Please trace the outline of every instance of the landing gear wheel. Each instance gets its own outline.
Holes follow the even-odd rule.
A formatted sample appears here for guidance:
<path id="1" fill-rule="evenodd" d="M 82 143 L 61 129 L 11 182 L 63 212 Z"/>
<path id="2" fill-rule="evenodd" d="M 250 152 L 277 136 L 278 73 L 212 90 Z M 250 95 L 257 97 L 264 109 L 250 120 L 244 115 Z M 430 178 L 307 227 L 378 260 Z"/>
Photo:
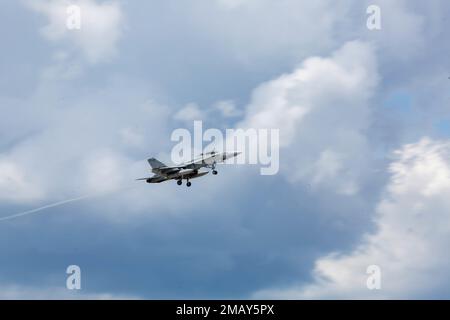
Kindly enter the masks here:
<path id="1" fill-rule="evenodd" d="M 213 170 L 212 173 L 213 175 L 217 175 L 219 173 L 215 170 Z"/>
<path id="2" fill-rule="evenodd" d="M 190 187 L 191 186 L 191 182 L 188 181 L 186 184 L 187 187 Z"/>
<path id="3" fill-rule="evenodd" d="M 177 183 L 177 185 L 182 185 L 182 180 L 178 180 Z"/>

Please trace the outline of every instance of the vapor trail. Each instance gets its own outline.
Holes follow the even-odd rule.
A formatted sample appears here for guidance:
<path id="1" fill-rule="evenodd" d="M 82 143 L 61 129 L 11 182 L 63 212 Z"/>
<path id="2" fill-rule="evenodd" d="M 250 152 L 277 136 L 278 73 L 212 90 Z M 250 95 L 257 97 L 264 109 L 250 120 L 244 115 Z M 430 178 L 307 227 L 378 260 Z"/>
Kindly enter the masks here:
<path id="1" fill-rule="evenodd" d="M 97 194 L 86 195 L 75 198 L 70 199 L 61 201 L 46 205 L 41 207 L 26 211 L 18 213 L 8 216 L 4 217 L 0 217 L 0 222 L 2 221 L 14 219 L 20 217 L 39 212 L 46 209 L 55 207 L 69 203 L 78 201 L 103 195 L 105 195 L 108 193 L 95 193 Z M 126 188 L 122 188 L 109 192 L 110 193 L 115 192 L 126 189 L 130 189 L 134 187 L 124 187 Z"/>

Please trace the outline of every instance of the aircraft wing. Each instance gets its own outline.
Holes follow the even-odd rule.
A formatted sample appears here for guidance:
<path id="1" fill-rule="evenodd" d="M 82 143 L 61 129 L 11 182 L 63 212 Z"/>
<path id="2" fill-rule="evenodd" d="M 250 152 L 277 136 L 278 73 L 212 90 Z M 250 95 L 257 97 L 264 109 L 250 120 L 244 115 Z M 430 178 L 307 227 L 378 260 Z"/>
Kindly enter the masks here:
<path id="1" fill-rule="evenodd" d="M 176 166 L 176 168 L 183 169 L 199 169 L 205 167 L 206 167 L 212 163 L 208 163 L 208 160 L 210 159 L 204 158 L 197 158 L 199 159 L 195 159 L 189 162 L 187 162 L 179 166 Z"/>
<path id="2" fill-rule="evenodd" d="M 173 166 L 169 167 L 164 167 L 155 169 L 159 172 L 159 173 L 163 175 L 172 174 L 177 172 L 183 169 L 183 166 Z"/>
<path id="3" fill-rule="evenodd" d="M 201 161 L 196 161 L 198 162 L 192 162 L 176 166 L 172 166 L 159 168 L 158 169 L 162 174 L 173 173 L 185 169 L 198 169 L 205 166 Z"/>
<path id="4" fill-rule="evenodd" d="M 154 175 L 153 177 L 143 178 L 135 179 L 138 181 L 145 181 L 149 183 L 159 183 L 164 181 L 169 180 L 167 177 L 159 175 Z"/>

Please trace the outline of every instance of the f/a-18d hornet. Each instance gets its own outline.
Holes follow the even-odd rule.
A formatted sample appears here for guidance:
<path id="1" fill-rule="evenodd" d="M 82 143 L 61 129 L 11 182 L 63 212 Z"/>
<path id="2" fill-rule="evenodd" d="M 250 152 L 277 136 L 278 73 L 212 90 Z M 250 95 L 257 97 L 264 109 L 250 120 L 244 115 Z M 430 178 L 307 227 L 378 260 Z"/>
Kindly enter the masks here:
<path id="1" fill-rule="evenodd" d="M 158 183 L 169 180 L 176 180 L 178 185 L 182 185 L 182 180 L 185 179 L 187 188 L 191 186 L 190 180 L 196 178 L 203 176 L 209 173 L 209 171 L 199 171 L 203 168 L 210 168 L 213 175 L 217 175 L 216 164 L 225 162 L 226 160 L 237 156 L 241 152 L 223 152 L 219 153 L 214 151 L 200 154 L 200 156 L 188 162 L 175 166 L 168 166 L 154 158 L 147 159 L 152 168 L 153 176 L 148 178 L 141 178 L 136 180 L 144 180 L 148 183 Z"/>

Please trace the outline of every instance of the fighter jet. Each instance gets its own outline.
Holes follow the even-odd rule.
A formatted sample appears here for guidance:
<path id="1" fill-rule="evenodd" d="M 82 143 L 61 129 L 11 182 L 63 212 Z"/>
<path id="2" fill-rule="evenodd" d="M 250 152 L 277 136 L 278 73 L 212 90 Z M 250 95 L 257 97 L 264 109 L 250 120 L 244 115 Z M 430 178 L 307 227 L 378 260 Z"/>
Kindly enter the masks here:
<path id="1" fill-rule="evenodd" d="M 154 174 L 153 177 L 136 179 L 144 181 L 148 183 L 158 183 L 169 180 L 176 180 L 178 185 L 182 185 L 182 180 L 185 179 L 187 188 L 191 186 L 190 180 L 196 178 L 203 176 L 209 173 L 209 171 L 199 171 L 203 168 L 210 168 L 213 175 L 217 175 L 216 164 L 225 162 L 226 160 L 237 156 L 241 152 L 224 152 L 218 153 L 214 151 L 200 154 L 200 155 L 192 160 L 177 166 L 168 166 L 154 158 L 147 159 L 150 165 Z"/>

